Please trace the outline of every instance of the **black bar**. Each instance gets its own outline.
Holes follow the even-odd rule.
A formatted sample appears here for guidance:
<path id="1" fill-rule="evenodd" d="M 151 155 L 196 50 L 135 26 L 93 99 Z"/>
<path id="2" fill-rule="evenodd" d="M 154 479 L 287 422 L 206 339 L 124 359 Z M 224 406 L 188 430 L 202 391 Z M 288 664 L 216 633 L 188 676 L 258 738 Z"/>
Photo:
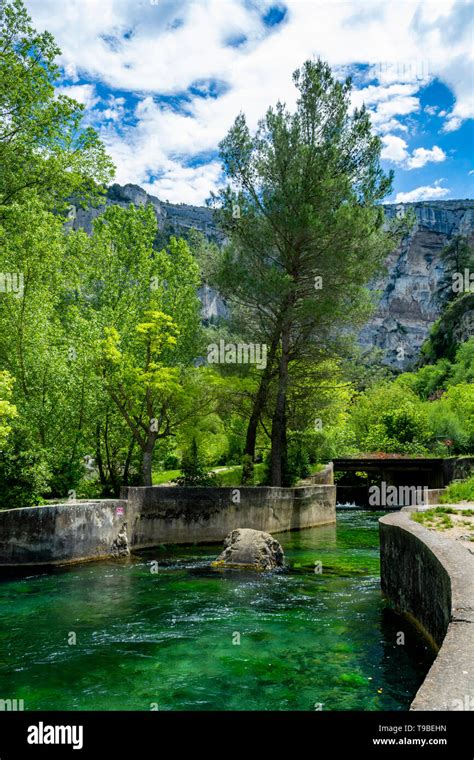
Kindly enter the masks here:
<path id="1" fill-rule="evenodd" d="M 100 757 L 127 760 L 141 756 L 159 757 L 163 755 L 172 756 L 189 752 L 192 759 L 197 755 L 216 757 L 222 753 L 226 758 L 236 752 L 242 758 L 252 760 L 260 750 L 270 757 L 301 754 L 305 757 L 316 758 L 333 750 L 336 757 L 359 755 L 365 757 L 449 758 L 453 760 L 471 760 L 474 756 L 474 716 L 468 712 L 217 712 L 0 712 L 0 760 L 19 760 L 25 757 L 90 758 Z M 70 727 L 70 733 L 64 730 L 64 737 L 77 745 L 77 750 L 70 744 L 29 744 L 27 738 L 48 740 L 51 736 L 61 740 L 61 732 L 56 733 L 55 727 Z M 79 729 L 83 728 L 81 749 Z"/>

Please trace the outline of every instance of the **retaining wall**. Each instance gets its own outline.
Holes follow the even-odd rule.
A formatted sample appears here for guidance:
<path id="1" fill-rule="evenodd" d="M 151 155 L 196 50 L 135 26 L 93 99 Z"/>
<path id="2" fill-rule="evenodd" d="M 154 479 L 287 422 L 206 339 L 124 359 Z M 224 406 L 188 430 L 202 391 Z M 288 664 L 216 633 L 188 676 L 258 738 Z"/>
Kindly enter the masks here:
<path id="1" fill-rule="evenodd" d="M 120 500 L 105 500 L 59 504 L 0 511 L 0 566 L 57 564 L 110 557 L 165 543 L 192 543 L 222 541 L 229 532 L 236 528 L 255 528 L 273 533 L 335 523 L 335 486 L 320 485 L 291 488 L 249 487 L 234 488 L 197 488 L 157 487 L 124 489 Z"/>
<path id="2" fill-rule="evenodd" d="M 86 502 L 58 504 L 0 511 L 0 565 L 27 565 L 50 564 L 78 561 L 84 559 L 97 559 L 115 554 L 114 543 L 126 519 L 127 504 L 120 500 L 102 500 Z"/>
<path id="3" fill-rule="evenodd" d="M 322 485 L 288 488 L 261 487 L 219 488 L 140 487 L 123 489 L 121 496 L 126 498 L 135 515 L 132 530 L 131 546 L 137 548 L 142 548 L 160 543 L 187 543 L 221 541 L 234 528 L 250 528 L 275 533 L 317 526 L 335 522 L 335 487 Z"/>
<path id="4" fill-rule="evenodd" d="M 412 710 L 474 710 L 474 556 L 469 549 L 435 531 L 429 530 L 410 519 L 411 510 L 407 508 L 397 513 L 386 515 L 380 519 L 381 582 L 383 591 L 394 603 L 399 610 L 412 616 L 436 645 L 440 647 L 437 657 L 411 705 Z"/>

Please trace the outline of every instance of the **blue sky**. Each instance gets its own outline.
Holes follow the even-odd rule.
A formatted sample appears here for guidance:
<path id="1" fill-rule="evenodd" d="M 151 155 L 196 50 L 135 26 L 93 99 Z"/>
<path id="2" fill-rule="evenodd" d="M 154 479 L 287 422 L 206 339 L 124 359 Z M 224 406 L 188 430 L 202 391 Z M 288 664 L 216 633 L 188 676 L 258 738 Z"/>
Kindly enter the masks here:
<path id="1" fill-rule="evenodd" d="M 252 129 L 268 107 L 279 99 L 294 107 L 296 92 L 290 74 L 307 58 L 321 56 L 342 77 L 350 73 L 354 82 L 353 105 L 365 102 L 372 114 L 373 127 L 383 141 L 383 168 L 395 170 L 394 192 L 388 200 L 400 202 L 474 197 L 473 5 L 466 1 L 360 0 L 348 2 L 303 0 L 113 0 L 25 0 L 37 28 L 51 30 L 61 48 L 62 90 L 86 105 L 88 120 L 100 133 L 117 167 L 117 182 L 135 182 L 163 200 L 201 204 L 222 181 L 217 145 L 242 109 Z"/>

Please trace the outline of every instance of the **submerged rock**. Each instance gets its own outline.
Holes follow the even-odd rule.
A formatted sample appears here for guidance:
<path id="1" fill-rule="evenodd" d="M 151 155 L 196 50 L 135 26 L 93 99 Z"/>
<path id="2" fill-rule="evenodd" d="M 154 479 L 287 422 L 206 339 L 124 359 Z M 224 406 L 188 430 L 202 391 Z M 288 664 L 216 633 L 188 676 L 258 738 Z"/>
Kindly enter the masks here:
<path id="1" fill-rule="evenodd" d="M 215 567 L 225 567 L 246 568 L 258 570 L 271 570 L 284 565 L 284 554 L 280 543 L 268 533 L 262 531 L 250 529 L 235 529 L 224 539 L 224 550 L 211 565 Z"/>
<path id="2" fill-rule="evenodd" d="M 116 537 L 112 543 L 111 552 L 113 556 L 121 557 L 130 555 L 130 551 L 128 543 L 127 530 L 127 523 L 124 523 Z"/>

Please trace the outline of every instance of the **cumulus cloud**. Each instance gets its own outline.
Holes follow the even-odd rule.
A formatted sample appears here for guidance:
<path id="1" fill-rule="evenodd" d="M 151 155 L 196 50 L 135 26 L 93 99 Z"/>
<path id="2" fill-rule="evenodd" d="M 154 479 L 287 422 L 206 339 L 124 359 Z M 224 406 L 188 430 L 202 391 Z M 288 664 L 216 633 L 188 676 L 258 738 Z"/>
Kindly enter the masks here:
<path id="1" fill-rule="evenodd" d="M 418 148 L 414 150 L 411 156 L 406 162 L 407 168 L 411 169 L 420 168 L 429 162 L 433 162 L 437 163 L 442 162 L 446 159 L 446 153 L 436 145 L 432 149 Z"/>
<path id="2" fill-rule="evenodd" d="M 74 99 L 85 106 L 87 110 L 93 109 L 100 99 L 97 95 L 95 86 L 91 84 L 83 84 L 81 85 L 74 85 L 58 87 L 57 90 L 62 94 Z"/>
<path id="3" fill-rule="evenodd" d="M 145 185 L 152 178 L 151 184 L 177 198 L 191 197 L 196 202 L 202 202 L 218 177 L 214 156 L 190 169 L 189 159 L 205 151 L 213 152 L 240 110 L 244 111 L 252 129 L 270 104 L 280 99 L 293 108 L 296 97 L 290 74 L 307 58 L 320 56 L 341 72 L 358 63 L 367 65 L 366 80 L 357 83 L 353 104 L 367 103 L 376 132 L 391 139 L 384 148 L 408 168 L 417 168 L 430 161 L 442 160 L 438 152 L 403 154 L 403 145 L 394 141 L 394 131 L 407 135 L 408 128 L 403 120 L 420 112 L 419 91 L 436 76 L 448 85 L 456 101 L 444 117 L 444 131 L 454 131 L 472 114 L 471 77 L 472 54 L 466 29 L 469 21 L 463 2 L 448 1 L 423 5 L 414 0 L 388 4 L 385 0 L 350 1 L 328 5 L 326 0 L 299 0 L 246 2 L 239 0 L 161 0 L 157 3 L 140 0 L 25 0 L 36 26 L 52 31 L 62 50 L 61 62 L 68 79 L 66 90 L 90 108 L 118 167 L 119 178 Z M 270 27 L 267 13 L 275 6 L 287 9 L 282 22 Z M 98 83 L 112 92 L 107 102 L 98 101 L 94 86 L 83 81 Z M 165 98 L 181 98 L 181 107 L 172 107 Z M 429 49 L 429 62 L 419 54 Z"/>
<path id="4" fill-rule="evenodd" d="M 421 186 L 410 191 L 406 192 L 399 192 L 396 196 L 395 203 L 404 203 L 420 201 L 437 200 L 444 198 L 451 192 L 449 188 L 441 187 L 439 183 L 443 180 L 436 180 L 432 186 Z"/>
<path id="5" fill-rule="evenodd" d="M 410 154 L 408 150 L 407 142 L 403 139 L 394 135 L 390 134 L 382 137 L 383 149 L 382 147 L 381 157 L 401 167 L 409 170 L 420 168 L 431 162 L 437 163 L 442 162 L 446 159 L 446 153 L 440 148 L 434 145 L 432 149 L 428 149 L 421 147 L 416 149 Z"/>
<path id="6" fill-rule="evenodd" d="M 382 158 L 397 164 L 402 164 L 406 161 L 408 157 L 407 142 L 403 139 L 395 135 L 389 134 L 382 138 L 382 143 L 383 145 L 381 153 Z"/>

